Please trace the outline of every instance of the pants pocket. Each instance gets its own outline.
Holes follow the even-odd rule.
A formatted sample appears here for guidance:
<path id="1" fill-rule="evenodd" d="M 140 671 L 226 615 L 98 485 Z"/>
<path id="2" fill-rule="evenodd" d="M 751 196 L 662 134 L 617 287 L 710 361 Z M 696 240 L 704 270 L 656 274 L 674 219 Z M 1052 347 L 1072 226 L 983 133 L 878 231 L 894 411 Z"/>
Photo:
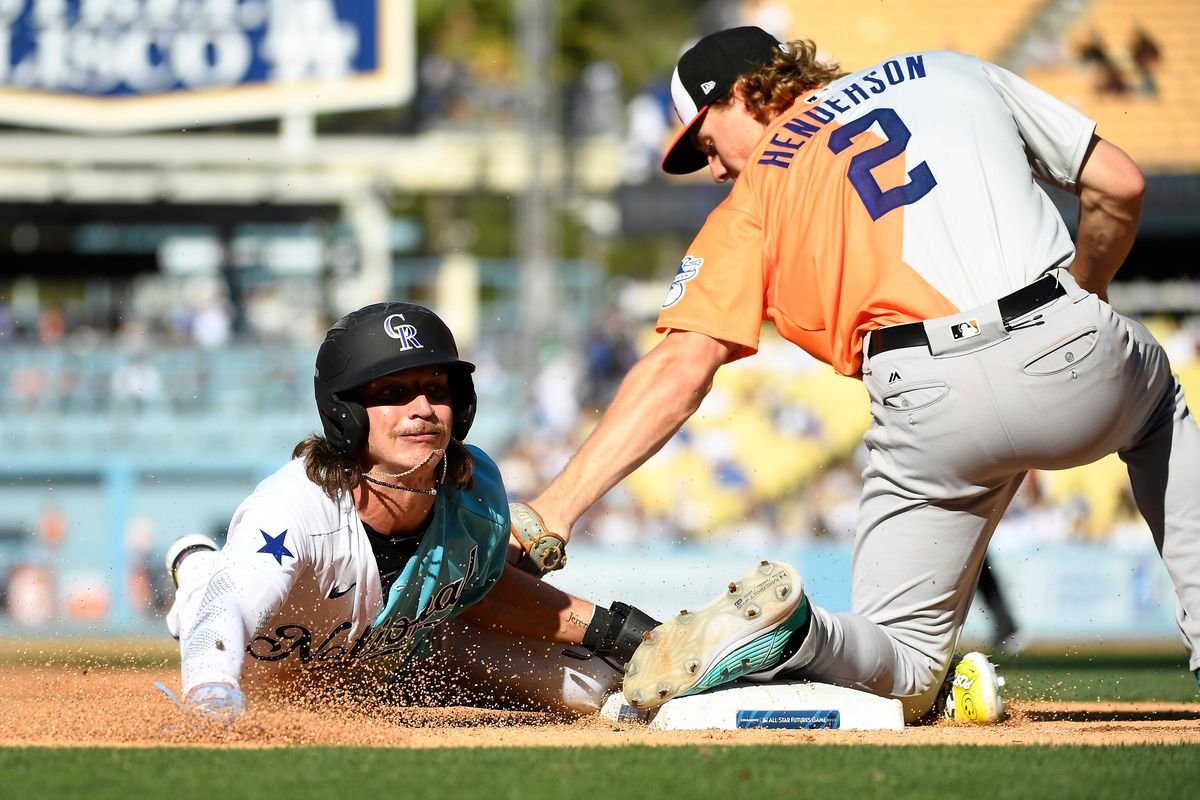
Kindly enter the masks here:
<path id="1" fill-rule="evenodd" d="M 1097 343 L 1099 336 L 1097 329 L 1091 328 L 1071 335 L 1037 354 L 1023 364 L 1022 371 L 1029 376 L 1043 376 L 1052 375 L 1076 367 L 1091 354 Z"/>
<path id="2" fill-rule="evenodd" d="M 949 393 L 949 387 L 943 383 L 932 383 L 918 386 L 910 386 L 898 391 L 883 396 L 882 402 L 885 407 L 894 411 L 912 411 L 929 406 L 943 399 Z"/>

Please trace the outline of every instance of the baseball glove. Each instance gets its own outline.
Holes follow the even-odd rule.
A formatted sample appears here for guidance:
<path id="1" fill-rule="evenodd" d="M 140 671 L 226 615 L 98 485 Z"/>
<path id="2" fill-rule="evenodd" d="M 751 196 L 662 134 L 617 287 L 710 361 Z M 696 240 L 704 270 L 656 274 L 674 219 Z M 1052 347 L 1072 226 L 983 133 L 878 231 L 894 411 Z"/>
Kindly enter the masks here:
<path id="1" fill-rule="evenodd" d="M 546 530 L 545 524 L 540 515 L 531 507 L 523 503 L 510 503 L 511 532 L 521 546 L 522 554 L 516 565 L 522 570 L 539 577 L 564 567 L 566 563 L 566 541 L 557 533 Z"/>

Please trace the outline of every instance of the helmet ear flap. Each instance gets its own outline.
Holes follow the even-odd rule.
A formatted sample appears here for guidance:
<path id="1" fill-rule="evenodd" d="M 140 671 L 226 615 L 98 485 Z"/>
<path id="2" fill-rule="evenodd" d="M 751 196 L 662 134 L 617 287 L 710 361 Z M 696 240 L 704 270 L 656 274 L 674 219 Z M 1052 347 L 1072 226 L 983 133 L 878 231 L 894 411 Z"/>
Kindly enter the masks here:
<path id="1" fill-rule="evenodd" d="M 450 377 L 452 398 L 454 413 L 451 433 L 453 438 L 461 442 L 465 440 L 473 422 L 477 408 L 477 397 L 472 378 L 470 373 L 464 370 L 453 370 Z"/>
<path id="2" fill-rule="evenodd" d="M 339 399 L 335 396 L 329 413 L 322 416 L 327 416 L 325 427 L 326 438 L 339 453 L 350 458 L 355 457 L 359 449 L 366 440 L 369 429 L 369 419 L 365 408 L 360 404 Z"/>

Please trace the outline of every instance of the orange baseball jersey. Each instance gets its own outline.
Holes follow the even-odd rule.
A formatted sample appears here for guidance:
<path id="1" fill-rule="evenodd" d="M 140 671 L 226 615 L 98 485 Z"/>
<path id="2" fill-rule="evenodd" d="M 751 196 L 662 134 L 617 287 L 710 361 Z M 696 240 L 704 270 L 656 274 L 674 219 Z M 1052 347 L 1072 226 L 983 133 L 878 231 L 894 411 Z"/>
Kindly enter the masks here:
<path id="1" fill-rule="evenodd" d="M 657 323 L 658 330 L 692 330 L 739 345 L 733 359 L 756 352 L 762 323 L 770 319 L 781 335 L 848 376 L 860 374 L 864 334 L 879 327 L 949 315 L 996 299 L 1073 260 L 1075 250 L 1063 220 L 1034 176 L 1072 191 L 1096 124 L 1074 109 L 998 66 L 958 52 L 936 51 L 899 56 L 840 79 L 796 103 L 768 127 L 727 198 L 712 213 L 690 247 L 672 283 Z"/>

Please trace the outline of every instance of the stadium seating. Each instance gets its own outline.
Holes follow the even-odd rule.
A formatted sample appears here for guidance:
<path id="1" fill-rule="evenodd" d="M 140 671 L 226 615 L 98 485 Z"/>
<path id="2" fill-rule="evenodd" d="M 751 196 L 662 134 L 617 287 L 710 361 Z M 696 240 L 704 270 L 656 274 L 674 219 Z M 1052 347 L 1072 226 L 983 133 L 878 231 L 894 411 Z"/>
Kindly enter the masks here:
<path id="1" fill-rule="evenodd" d="M 1042 48 L 1031 47 L 1014 59 L 1013 67 L 1034 84 L 1070 102 L 1097 120 L 1099 133 L 1124 147 L 1149 173 L 1188 172 L 1200 169 L 1200 107 L 1194 102 L 1200 82 L 1200 54 L 1194 44 L 1200 40 L 1200 20 L 1194 0 L 1148 0 L 1134 5 L 1118 0 L 1077 3 L 1058 2 L 1060 17 L 1066 20 L 1064 33 L 1047 27 Z M 906 0 L 902 4 L 868 0 L 843 0 L 834 13 L 812 0 L 768 0 L 746 6 L 745 21 L 764 25 L 783 38 L 813 38 L 824 56 L 840 63 L 845 70 L 859 69 L 896 53 L 930 49 L 954 49 L 1008 65 L 1019 43 L 1038 38 L 1046 3 L 1030 0 L 999 3 L 966 3 L 955 0 Z M 1081 48 L 1096 36 L 1128 83 L 1128 91 L 1116 94 L 1097 91 L 1095 70 L 1080 58 Z M 1130 48 L 1137 29 L 1143 29 L 1159 48 L 1160 58 L 1154 70 L 1155 94 L 1144 91 Z"/>
<path id="2" fill-rule="evenodd" d="M 1098 121 L 1098 133 L 1120 145 L 1148 172 L 1190 172 L 1200 169 L 1200 108 L 1195 102 L 1200 82 L 1197 72 L 1200 60 L 1195 44 L 1200 38 L 1200 17 L 1192 0 L 1150 0 L 1134 5 L 1115 0 L 1097 0 L 1074 21 L 1061 42 L 1068 58 L 1063 64 L 1032 65 L 1024 72 L 1027 79 L 1051 93 L 1064 98 Z M 1104 93 L 1096 89 L 1095 76 L 1077 57 L 1083 44 L 1094 39 L 1104 44 L 1110 57 L 1130 85 L 1126 93 Z M 1130 45 L 1139 26 L 1155 41 L 1162 56 L 1153 71 L 1157 92 L 1151 96 L 1140 89 Z"/>
<path id="3" fill-rule="evenodd" d="M 847 70 L 860 69 L 896 53 L 934 49 L 952 49 L 995 60 L 1042 4 L 1036 0 L 1012 0 L 1008 2 L 969 3 L 952 0 L 906 0 L 902 2 L 880 2 L 876 0 L 841 0 L 832 11 L 830 5 L 809 0 L 773 0 L 757 5 L 781 8 L 790 13 L 786 31 L 773 31 L 778 36 L 814 39 L 822 53 L 836 60 Z M 755 21 L 755 5 L 747 11 L 748 20 Z"/>

